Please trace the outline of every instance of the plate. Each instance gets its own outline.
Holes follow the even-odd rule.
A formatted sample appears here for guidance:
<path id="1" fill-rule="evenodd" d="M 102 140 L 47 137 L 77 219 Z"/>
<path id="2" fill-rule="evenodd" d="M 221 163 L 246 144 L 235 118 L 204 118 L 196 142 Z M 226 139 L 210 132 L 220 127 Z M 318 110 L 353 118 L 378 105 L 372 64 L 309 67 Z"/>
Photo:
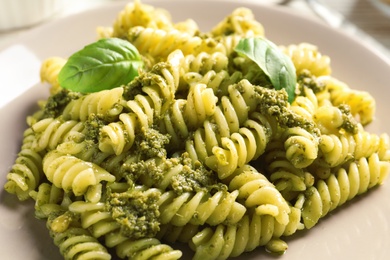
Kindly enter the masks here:
<path id="1" fill-rule="evenodd" d="M 390 94 L 390 61 L 358 39 L 330 28 L 323 24 L 306 18 L 301 14 L 293 12 L 287 8 L 259 4 L 254 1 L 191 1 L 169 0 L 148 1 L 144 0 L 143 3 L 165 8 L 170 11 L 175 21 L 182 21 L 188 18 L 194 19 L 205 32 L 236 8 L 243 6 L 251 8 L 257 20 L 264 25 L 267 37 L 276 43 L 285 45 L 293 43 L 307 42 L 317 45 L 321 53 L 328 55 L 332 60 L 333 75 L 355 89 L 368 90 L 377 99 L 377 112 L 375 122 L 369 127 L 369 131 L 379 134 L 390 130 L 390 124 L 387 113 L 389 108 L 388 101 Z M 6 182 L 5 177 L 19 150 L 22 133 L 25 128 L 25 116 L 33 110 L 37 99 L 47 96 L 47 89 L 38 84 L 39 62 L 50 56 L 67 56 L 96 39 L 96 26 L 111 26 L 117 14 L 127 2 L 119 1 L 108 5 L 71 16 L 37 27 L 0 53 L 0 64 L 7 63 L 1 73 L 1 96 L 8 95 L 6 99 L 1 99 L 0 108 L 0 121 L 2 125 L 0 129 L 1 187 Z M 333 212 L 308 232 L 299 232 L 287 239 L 289 248 L 285 254 L 276 258 L 260 248 L 237 259 L 314 259 L 318 260 L 333 259 L 386 259 L 390 253 L 390 183 L 388 179 L 385 184 L 356 199 Z M 0 196 L 0 250 L 2 257 L 7 259 L 52 260 L 62 259 L 48 234 L 45 223 L 34 219 L 33 205 L 29 202 L 21 203 L 14 197 L 1 189 Z M 17 69 L 13 74 L 5 73 L 8 67 Z M 186 250 L 184 259 L 191 259 L 190 255 Z"/>

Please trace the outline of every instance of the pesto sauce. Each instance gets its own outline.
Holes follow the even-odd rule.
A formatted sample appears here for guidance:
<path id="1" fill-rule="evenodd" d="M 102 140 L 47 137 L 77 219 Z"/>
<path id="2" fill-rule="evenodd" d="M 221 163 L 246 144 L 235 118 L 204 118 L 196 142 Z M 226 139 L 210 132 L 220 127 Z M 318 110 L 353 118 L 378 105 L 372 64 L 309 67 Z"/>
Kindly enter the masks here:
<path id="1" fill-rule="evenodd" d="M 161 194 L 158 190 L 150 190 L 146 192 L 132 189 L 124 192 L 108 192 L 108 197 L 106 201 L 107 210 L 110 211 L 113 218 L 121 226 L 120 231 L 122 235 L 130 238 L 137 239 L 147 237 L 154 237 L 160 229 L 160 225 L 159 218 L 160 214 L 157 202 Z"/>
<path id="2" fill-rule="evenodd" d="M 66 106 L 71 100 L 79 98 L 82 94 L 64 89 L 62 89 L 62 90 L 55 94 L 50 96 L 48 98 L 44 108 L 44 118 L 50 118 L 50 117 L 54 118 L 58 117 Z"/>
<path id="3" fill-rule="evenodd" d="M 307 131 L 315 137 L 320 137 L 320 130 L 316 126 L 314 122 L 308 120 L 289 109 L 289 106 L 287 93 L 284 89 L 278 90 L 270 89 L 259 86 L 255 86 L 256 96 L 259 104 L 258 109 L 262 114 L 270 116 L 275 118 L 279 125 L 283 128 L 301 127 Z"/>

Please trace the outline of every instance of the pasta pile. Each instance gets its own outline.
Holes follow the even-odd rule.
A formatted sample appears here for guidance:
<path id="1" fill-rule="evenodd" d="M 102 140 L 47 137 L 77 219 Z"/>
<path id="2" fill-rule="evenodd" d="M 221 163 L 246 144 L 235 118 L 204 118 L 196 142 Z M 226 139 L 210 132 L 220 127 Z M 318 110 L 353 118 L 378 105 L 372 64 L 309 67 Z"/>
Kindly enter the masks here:
<path id="1" fill-rule="evenodd" d="M 296 69 L 297 82 L 295 99 L 289 104 L 285 90 L 275 90 L 270 82 L 251 60 L 235 52 L 234 48 L 242 38 L 264 36 L 264 29 L 248 8 L 237 8 L 207 32 L 201 32 L 193 19 L 174 23 L 167 11 L 135 1 L 128 4 L 119 13 L 111 27 L 98 27 L 98 38 L 114 37 L 125 39 L 134 45 L 142 55 L 145 65 L 136 78 L 126 85 L 93 93 L 84 94 L 62 89 L 57 77 L 67 58 L 51 57 L 42 62 L 41 80 L 50 85 L 50 98 L 39 102 L 40 109 L 28 117 L 20 151 L 7 176 L 5 190 L 23 200 L 34 199 L 36 218 L 47 220 L 48 231 L 65 259 L 179 259 L 183 253 L 174 247 L 175 243 L 185 243 L 194 251 L 193 259 L 227 259 L 261 247 L 273 253 L 284 253 L 288 247 L 283 238 L 313 227 L 330 212 L 370 189 L 383 183 L 390 169 L 389 135 L 369 133 L 365 128 L 375 117 L 375 100 L 369 93 L 353 89 L 331 75 L 330 57 L 320 54 L 316 46 L 306 43 L 278 46 L 292 61 Z"/>

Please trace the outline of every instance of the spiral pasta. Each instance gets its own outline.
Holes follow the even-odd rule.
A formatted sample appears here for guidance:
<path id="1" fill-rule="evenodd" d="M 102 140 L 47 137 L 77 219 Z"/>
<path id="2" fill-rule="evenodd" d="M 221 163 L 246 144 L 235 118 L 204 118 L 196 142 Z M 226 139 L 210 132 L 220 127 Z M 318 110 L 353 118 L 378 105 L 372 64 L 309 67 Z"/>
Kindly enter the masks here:
<path id="1" fill-rule="evenodd" d="M 83 131 L 85 126 L 80 122 L 73 120 L 64 121 L 62 118 L 45 118 L 33 124 L 31 127 L 34 132 L 35 136 L 34 142 L 32 144 L 32 148 L 37 151 L 42 151 L 46 149 L 52 150 L 56 148 L 60 144 L 64 142 L 65 140 L 75 138 L 80 138 L 84 135 Z"/>
<path id="2" fill-rule="evenodd" d="M 32 197 L 35 202 L 34 208 L 35 210 L 35 216 L 40 219 L 47 219 L 51 214 L 59 212 L 65 212 L 70 204 L 72 203 L 72 198 L 61 189 L 51 184 L 47 183 L 43 183 L 39 185 L 38 190 L 31 191 L 29 195 Z"/>
<path id="3" fill-rule="evenodd" d="M 12 167 L 7 174 L 7 181 L 4 187 L 7 192 L 14 194 L 21 200 L 26 200 L 29 196 L 29 192 L 33 190 L 38 187 L 41 180 L 43 176 L 42 165 L 42 155 L 37 151 L 33 149 L 33 143 L 35 139 L 32 138 L 34 134 L 31 128 L 28 128 L 24 133 L 23 142 L 21 150 L 18 154 Z"/>
<path id="4" fill-rule="evenodd" d="M 300 222 L 300 210 L 296 208 L 290 216 L 294 221 L 289 222 L 289 226 L 282 225 L 275 221 L 273 217 L 269 215 L 265 215 L 261 216 L 255 213 L 250 214 L 246 214 L 238 224 L 225 226 L 219 225 L 214 228 L 207 227 L 197 233 L 192 239 L 190 244 L 195 252 L 193 259 L 225 259 L 238 256 L 245 252 L 251 251 L 255 248 L 261 245 L 266 246 L 268 250 L 277 253 L 282 253 L 287 250 L 287 244 L 279 238 L 284 234 L 287 236 L 292 234 L 296 231 L 303 228 Z"/>
<path id="5" fill-rule="evenodd" d="M 264 156 L 264 161 L 266 164 L 265 170 L 269 177 L 269 180 L 274 184 L 276 188 L 283 196 L 286 200 L 290 201 L 295 199 L 303 192 L 314 184 L 314 176 L 307 169 L 297 168 L 287 159 L 286 154 L 283 143 L 279 141 L 274 141 L 270 143 Z"/>
<path id="6" fill-rule="evenodd" d="M 184 71 L 189 72 L 195 72 L 201 75 L 205 75 L 211 71 L 217 73 L 223 70 L 228 70 L 228 58 L 224 53 L 220 52 L 206 53 L 208 52 L 201 52 L 198 54 L 192 54 L 194 53 L 189 54 L 184 57 L 184 61 L 182 65 L 184 69 Z M 208 83 L 207 81 L 203 83 Z"/>
<path id="7" fill-rule="evenodd" d="M 131 28 L 128 32 L 127 38 L 139 51 L 142 55 L 149 55 L 158 59 L 156 60 L 164 59 L 173 51 L 179 49 L 186 55 L 194 52 L 195 54 L 203 52 L 209 53 L 218 52 L 226 53 L 225 47 L 213 38 L 202 38 L 198 36 L 193 36 L 184 32 L 174 29 L 167 31 L 160 29 L 156 29 L 149 27 L 136 26 Z"/>
<path id="8" fill-rule="evenodd" d="M 111 233 L 114 233 L 118 236 L 120 236 L 120 224 L 113 219 L 110 212 L 106 210 L 103 202 L 94 202 L 76 201 L 69 205 L 69 211 L 75 213 L 80 214 L 80 223 L 82 228 L 90 230 L 92 236 L 98 239 L 102 237 L 106 238 L 106 236 Z M 106 241 L 109 247 L 113 247 L 117 245 L 112 242 Z"/>
<path id="9" fill-rule="evenodd" d="M 386 142 L 384 138 L 386 138 L 384 134 L 380 136 L 375 134 L 370 133 L 364 130 L 361 125 L 358 125 L 358 129 L 357 133 L 353 134 L 349 133 L 334 135 L 335 134 L 327 135 L 321 135 L 319 145 L 320 155 L 318 159 L 321 165 L 325 164 L 330 167 L 335 167 L 340 165 L 352 159 L 358 159 L 368 157 L 374 153 L 378 153 L 381 148 L 381 143 Z"/>
<path id="10" fill-rule="evenodd" d="M 64 108 L 63 115 L 64 120 L 75 120 L 86 121 L 90 114 L 94 114 L 101 115 L 109 121 L 118 116 L 121 112 L 123 108 L 122 100 L 123 88 L 117 88 L 110 90 L 105 90 L 98 92 L 85 95 L 79 99 L 71 100 L 68 105 Z"/>
<path id="11" fill-rule="evenodd" d="M 231 14 L 227 16 L 220 22 L 211 29 L 211 34 L 214 36 L 221 36 L 231 34 L 236 34 L 240 35 L 244 37 L 253 36 L 264 36 L 264 29 L 262 24 L 255 20 L 255 18 L 251 10 L 247 8 L 242 7 L 234 10 Z"/>
<path id="12" fill-rule="evenodd" d="M 107 260 L 111 259 L 111 255 L 107 251 L 105 247 L 96 239 L 90 235 L 86 229 L 74 227 L 72 227 L 64 232 L 57 233 L 52 231 L 51 235 L 55 244 L 59 247 L 60 252 L 64 257 L 64 259 L 68 260 L 75 259 L 76 256 L 80 259 L 92 259 Z"/>
<path id="13" fill-rule="evenodd" d="M 134 3 L 130 3 L 125 6 L 118 14 L 113 24 L 112 29 L 112 36 L 117 37 L 124 38 L 127 34 L 129 29 L 138 26 L 153 27 L 151 28 L 171 29 L 173 25 L 172 24 L 170 14 L 166 10 L 149 5 L 145 4 L 141 4 L 140 0 L 135 0 Z"/>
<path id="14" fill-rule="evenodd" d="M 283 136 L 285 140 L 284 144 L 286 151 L 286 157 L 295 167 L 299 168 L 303 168 L 308 166 L 317 158 L 318 154 L 318 139 L 306 130 L 302 128 L 296 127 L 292 127 L 285 131 Z"/>
<path id="15" fill-rule="evenodd" d="M 349 163 L 332 174 L 325 180 L 319 180 L 315 186 L 309 188 L 305 194 L 305 201 L 302 210 L 302 216 L 306 228 L 312 228 L 318 221 L 318 220 L 326 215 L 331 211 L 347 202 L 360 194 L 364 193 L 369 189 L 379 184 L 383 183 L 384 178 L 387 176 L 390 165 L 388 161 L 380 161 L 379 157 L 377 153 L 374 153 L 367 158 L 361 158 L 351 163 Z"/>
<path id="16" fill-rule="evenodd" d="M 375 114 L 375 106 L 376 108 L 375 100 L 368 92 L 364 91 L 357 90 L 351 89 L 348 85 L 341 81 L 330 76 L 324 78 L 326 86 L 330 93 L 330 99 L 333 104 L 337 105 L 345 103 L 349 105 L 351 109 L 351 113 L 358 118 L 362 125 L 366 125 L 371 122 L 374 118 Z"/>
<path id="17" fill-rule="evenodd" d="M 237 198 L 238 192 L 227 193 L 222 191 L 219 191 L 212 196 L 205 192 L 200 191 L 195 194 L 193 194 L 186 192 L 178 196 L 175 195 L 171 190 L 162 194 L 161 198 L 158 202 L 161 214 L 160 219 L 162 224 L 166 224 L 170 223 L 176 226 L 183 226 L 189 223 L 195 225 L 202 225 L 206 223 L 212 225 L 216 225 L 221 223 L 234 224 L 238 222 L 244 214 L 246 210 L 243 206 L 234 200 Z"/>
<path id="18" fill-rule="evenodd" d="M 263 25 L 254 19 L 254 16 L 250 9 L 246 8 L 237 8 L 228 16 L 212 28 L 211 33 L 225 48 L 227 54 L 231 54 L 239 41 L 243 37 L 249 37 L 264 36 L 264 30 Z"/>
<path id="19" fill-rule="evenodd" d="M 155 238 L 145 238 L 133 241 L 131 240 L 127 240 L 121 243 L 116 249 L 117 255 L 123 259 L 126 257 L 129 259 L 136 259 L 145 260 L 153 258 L 156 259 L 161 259 L 173 260 L 180 259 L 182 255 L 182 252 L 178 250 L 174 250 L 170 245 L 163 244 Z"/>
<path id="20" fill-rule="evenodd" d="M 49 180 L 55 185 L 60 188 L 62 188 L 67 192 L 71 191 L 77 196 L 85 194 L 90 186 L 98 185 L 102 181 L 114 182 L 115 177 L 95 164 L 89 163 L 70 155 L 62 154 L 56 150 L 52 150 L 43 158 L 42 167 L 43 171 Z"/>
<path id="21" fill-rule="evenodd" d="M 244 205 L 249 208 L 255 207 L 256 214 L 261 215 L 271 215 L 281 224 L 285 225 L 289 222 L 288 216 L 290 212 L 290 209 L 288 204 L 277 189 L 275 187 L 265 176 L 257 171 L 254 167 L 248 165 L 247 164 L 234 172 L 234 177 L 228 182 L 229 190 L 238 190 L 239 192 L 238 198 L 245 201 Z"/>
<path id="22" fill-rule="evenodd" d="M 312 120 L 314 115 L 316 114 L 318 107 L 318 103 L 317 98 L 313 91 L 313 90 L 310 89 L 305 87 L 303 90 L 303 95 L 300 95 L 295 98 L 291 105 L 291 109 L 296 113 L 309 120 Z"/>
<path id="23" fill-rule="evenodd" d="M 174 243 L 178 242 L 183 243 L 189 243 L 189 242 L 192 238 L 194 236 L 198 233 L 201 226 L 197 225 L 194 225 L 189 223 L 183 226 L 176 226 L 172 224 L 168 224 L 162 225 L 161 224 L 160 229 L 156 236 L 156 238 L 169 243 Z"/>
<path id="24" fill-rule="evenodd" d="M 58 92 L 61 88 L 58 81 L 58 75 L 60 71 L 65 64 L 67 60 L 61 57 L 50 57 L 43 61 L 41 65 L 40 74 L 40 78 L 42 82 L 46 82 L 51 85 L 50 92 L 50 94 L 54 94 Z"/>
<path id="25" fill-rule="evenodd" d="M 290 56 L 295 66 L 297 74 L 299 74 L 306 69 L 310 69 L 311 73 L 316 76 L 331 75 L 330 59 L 327 55 L 323 55 L 319 52 L 317 47 L 311 44 L 307 43 L 302 43 L 297 45 L 290 45 L 286 47 L 281 47 L 287 55 Z"/>

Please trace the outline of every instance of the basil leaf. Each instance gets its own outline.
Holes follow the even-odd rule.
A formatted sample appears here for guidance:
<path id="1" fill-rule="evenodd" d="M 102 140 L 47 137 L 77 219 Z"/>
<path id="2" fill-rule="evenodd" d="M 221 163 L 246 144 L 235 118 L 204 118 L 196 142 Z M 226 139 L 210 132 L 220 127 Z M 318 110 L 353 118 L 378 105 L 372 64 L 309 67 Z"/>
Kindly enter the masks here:
<path id="1" fill-rule="evenodd" d="M 290 103 L 295 99 L 296 76 L 296 71 L 294 65 L 289 57 L 282 52 L 277 45 L 267 39 L 259 37 L 260 38 L 247 38 L 241 39 L 235 48 L 235 51 L 246 56 L 257 64 L 263 72 L 267 75 L 275 89 L 279 90 L 284 88 L 288 94 L 288 99 Z"/>
<path id="2" fill-rule="evenodd" d="M 128 83 L 138 75 L 138 70 L 143 64 L 141 57 L 136 48 L 128 41 L 117 38 L 105 38 L 84 47 L 84 48 L 70 56 L 68 60 L 60 72 L 58 78 L 60 85 L 64 88 L 77 92 L 86 93 L 97 92 L 103 90 L 115 88 Z"/>

